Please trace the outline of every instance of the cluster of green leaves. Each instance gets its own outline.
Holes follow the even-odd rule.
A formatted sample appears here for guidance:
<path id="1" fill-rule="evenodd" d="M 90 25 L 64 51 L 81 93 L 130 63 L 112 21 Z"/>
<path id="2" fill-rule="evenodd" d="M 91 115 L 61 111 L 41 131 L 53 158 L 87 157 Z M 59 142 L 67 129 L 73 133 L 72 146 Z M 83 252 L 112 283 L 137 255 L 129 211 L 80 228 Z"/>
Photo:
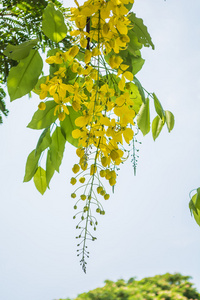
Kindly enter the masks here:
<path id="1" fill-rule="evenodd" d="M 24 178 L 24 182 L 28 182 L 33 178 L 36 187 L 38 191 L 43 195 L 46 190 L 48 186 L 49 189 L 49 184 L 53 175 L 55 171 L 59 172 L 60 167 L 64 153 L 66 141 L 74 145 L 74 140 L 71 134 L 74 129 L 76 128 L 74 124 L 75 119 L 79 116 L 78 112 L 74 111 L 71 106 L 67 106 L 70 114 L 66 116 L 64 121 L 60 122 L 60 126 L 58 126 L 54 123 L 57 118 L 58 117 L 54 115 L 54 111 L 56 104 L 54 101 L 46 101 L 46 110 L 37 110 L 33 116 L 32 121 L 28 124 L 28 128 L 40 130 L 40 129 L 44 129 L 39 139 L 35 149 L 30 153 L 27 159 L 25 174 Z M 46 161 L 46 165 L 45 169 L 40 166 L 40 161 L 45 151 L 47 151 Z"/>
<path id="2" fill-rule="evenodd" d="M 149 277 L 138 281 L 132 278 L 126 282 L 122 279 L 115 282 L 108 280 L 105 281 L 105 286 L 101 288 L 97 288 L 91 291 L 79 295 L 73 300 L 121 300 L 119 299 L 128 300 L 178 300 L 176 299 L 182 300 L 193 299 L 200 300 L 200 295 L 193 286 L 193 284 L 189 281 L 190 277 L 188 276 L 184 276 L 178 273 L 172 274 L 167 273 L 163 275 L 157 275 L 153 277 Z M 70 300 L 69 298 L 64 300 Z"/>
<path id="3" fill-rule="evenodd" d="M 169 111 L 164 111 L 164 110 L 160 102 L 155 94 L 156 93 L 149 94 L 151 93 L 148 93 L 151 98 L 153 99 L 154 103 L 155 110 L 157 114 L 152 123 L 152 135 L 154 140 L 158 137 L 164 125 L 165 124 L 166 124 L 169 132 L 173 129 L 174 125 L 174 115 Z M 151 125 L 150 118 L 150 104 L 149 97 L 145 99 L 147 100 L 143 103 L 138 114 L 137 121 L 138 126 L 142 133 L 145 135 L 150 132 L 150 123 Z"/>
<path id="4" fill-rule="evenodd" d="M 27 160 L 24 182 L 27 182 L 33 178 L 36 187 L 41 194 L 44 194 L 55 171 L 59 172 L 59 169 L 62 159 L 66 141 L 73 143 L 77 146 L 77 141 L 72 141 L 71 131 L 76 128 L 73 121 L 79 116 L 69 107 L 70 114 L 58 127 L 55 123 L 57 116 L 54 116 L 54 111 L 56 104 L 54 101 L 47 101 L 45 111 L 37 110 L 28 126 L 29 128 L 39 130 L 44 129 L 40 137 L 35 150 L 30 153 Z M 19 44 L 20 45 L 13 45 L 9 44 L 2 54 L 12 61 L 16 61 L 16 65 L 11 67 L 7 80 L 7 87 L 11 102 L 29 93 L 33 90 L 37 93 L 37 87 L 46 79 L 45 75 L 38 79 L 42 73 L 43 65 L 43 61 L 39 53 L 38 48 L 41 48 L 39 39 L 29 39 L 29 40 Z M 53 4 L 49 3 L 43 11 L 42 19 L 40 21 L 42 25 L 42 33 L 54 46 L 53 52 L 58 50 L 63 47 L 67 48 L 72 44 L 66 38 L 68 30 L 63 15 L 60 10 L 57 10 Z M 44 151 L 48 148 L 46 159 L 46 171 L 40 165 L 40 164 Z M 50 66 L 50 74 L 54 74 L 55 70 L 54 66 Z M 60 47 L 58 43 L 66 39 L 68 41 L 61 45 Z M 68 76 L 68 80 L 71 80 L 70 76 Z M 57 46 L 55 51 L 55 45 Z"/>
<path id="5" fill-rule="evenodd" d="M 4 103 L 4 99 L 6 95 L 5 90 L 5 85 L 10 69 L 18 64 L 19 58 L 15 56 L 12 56 L 12 46 L 20 45 L 24 42 L 29 41 L 32 39 L 37 39 L 37 47 L 45 51 L 46 47 L 50 48 L 61 47 L 68 44 L 68 39 L 64 39 L 62 42 L 62 45 L 57 44 L 57 40 L 52 40 L 46 35 L 44 33 L 41 26 L 42 22 L 42 16 L 46 7 L 48 3 L 48 0 L 0 0 L 0 93 L 0 109 L 5 116 L 7 116 L 8 112 Z M 55 5 L 61 9 L 62 5 L 60 1 L 52 0 L 51 2 Z M 0 113 L 0 123 L 2 123 L 2 118 Z M 21 46 L 17 49 L 21 52 Z"/>

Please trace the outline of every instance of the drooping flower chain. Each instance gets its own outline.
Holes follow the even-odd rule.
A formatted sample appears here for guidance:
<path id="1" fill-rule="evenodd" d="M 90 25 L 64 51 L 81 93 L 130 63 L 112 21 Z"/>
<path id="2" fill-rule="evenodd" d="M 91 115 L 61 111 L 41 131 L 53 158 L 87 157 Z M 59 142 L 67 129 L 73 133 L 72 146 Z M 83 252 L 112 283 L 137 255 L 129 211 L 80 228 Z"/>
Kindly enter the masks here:
<path id="1" fill-rule="evenodd" d="M 128 10 L 125 5 L 134 0 L 112 0 L 108 1 L 100 0 L 88 0 L 80 7 L 76 0 L 77 8 L 71 8 L 71 20 L 75 22 L 77 28 L 70 33 L 76 43 L 66 52 L 60 51 L 46 59 L 47 63 L 60 65 L 59 70 L 55 72 L 53 78 L 47 77 L 46 82 L 40 85 L 40 99 L 42 100 L 48 97 L 52 97 L 56 103 L 54 114 L 58 114 L 59 121 L 63 121 L 69 113 L 68 106 L 72 106 L 75 111 L 81 114 L 75 121 L 77 128 L 72 133 L 73 138 L 79 140 L 79 147 L 76 151 L 79 161 L 71 168 L 75 175 L 71 179 L 72 186 L 79 182 L 80 186 L 70 195 L 74 199 L 78 199 L 73 207 L 77 210 L 77 204 L 84 200 L 84 208 L 73 217 L 75 218 L 80 215 L 80 221 L 77 226 L 81 233 L 76 237 L 80 239 L 78 253 L 81 258 L 80 262 L 84 271 L 86 271 L 86 259 L 89 254 L 86 243 L 87 239 L 95 240 L 89 229 L 89 225 L 95 230 L 98 223 L 92 212 L 92 205 L 96 206 L 96 212 L 104 216 L 105 212 L 97 196 L 102 196 L 106 201 L 110 196 L 106 191 L 102 179 L 106 179 L 112 188 L 116 183 L 118 166 L 126 160 L 129 152 L 124 147 L 124 141 L 129 144 L 134 134 L 132 129 L 135 112 L 133 108 L 135 95 L 130 91 L 133 74 L 126 70 L 130 67 L 124 64 L 118 52 L 125 49 L 130 40 L 127 34 L 132 27 L 128 15 Z M 76 75 L 73 82 L 65 82 L 68 69 Z M 41 101 L 38 109 L 45 110 L 45 102 Z M 83 61 L 78 59 L 80 53 L 84 53 Z M 109 58 L 106 63 L 104 56 L 109 54 Z"/>

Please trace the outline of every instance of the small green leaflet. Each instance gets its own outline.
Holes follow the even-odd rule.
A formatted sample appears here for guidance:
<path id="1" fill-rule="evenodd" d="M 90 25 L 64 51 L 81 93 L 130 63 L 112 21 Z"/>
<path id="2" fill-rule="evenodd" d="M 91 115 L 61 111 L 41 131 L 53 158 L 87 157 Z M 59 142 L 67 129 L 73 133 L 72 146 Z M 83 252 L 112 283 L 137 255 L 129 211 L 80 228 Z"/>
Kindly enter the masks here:
<path id="1" fill-rule="evenodd" d="M 149 97 L 148 99 L 147 97 L 145 105 L 143 102 L 142 104 L 137 117 L 137 124 L 139 128 L 143 134 L 144 135 L 146 135 L 150 130 L 150 116 L 149 101 Z"/>
<path id="2" fill-rule="evenodd" d="M 57 115 L 54 115 L 54 110 L 56 105 L 57 105 L 55 101 L 53 99 L 52 101 L 48 101 L 44 103 L 46 104 L 46 109 L 44 110 L 40 110 L 38 109 L 34 114 L 31 121 L 28 125 L 27 127 L 33 129 L 43 129 L 50 126 L 50 125 L 56 121 L 57 117 Z"/>
<path id="3" fill-rule="evenodd" d="M 21 60 L 19 64 L 15 67 L 12 67 L 9 73 L 9 75 L 7 81 L 8 92 L 10 97 L 11 102 L 12 101 L 25 95 L 31 91 L 34 87 L 35 86 L 42 71 L 43 66 L 43 62 L 42 59 L 37 50 L 31 50 L 29 55 L 25 58 Z"/>
<path id="4" fill-rule="evenodd" d="M 165 111 L 166 122 L 169 133 L 173 128 L 175 123 L 174 115 L 169 111 Z"/>
<path id="5" fill-rule="evenodd" d="M 145 60 L 141 57 L 132 57 L 131 62 L 132 71 L 133 75 L 137 74 L 142 68 L 145 62 Z"/>
<path id="6" fill-rule="evenodd" d="M 196 205 L 197 201 L 197 192 L 192 198 L 189 203 L 189 207 L 192 214 L 193 212 L 193 215 L 197 224 L 200 226 L 200 211 L 197 207 Z M 197 191 L 199 189 L 198 187 Z"/>
<path id="7" fill-rule="evenodd" d="M 55 9 L 53 3 L 49 3 L 47 7 L 45 9 L 43 14 L 42 29 L 45 35 L 54 42 L 57 43 L 64 39 L 67 33 L 67 28 L 65 24 L 63 14 L 59 11 Z"/>
<path id="8" fill-rule="evenodd" d="M 41 155 L 35 155 L 35 150 L 33 150 L 29 155 L 27 159 L 25 171 L 25 174 L 23 182 L 27 182 L 31 180 L 35 173 L 38 167 L 38 163 L 40 156 Z"/>
<path id="9" fill-rule="evenodd" d="M 133 80 L 136 85 L 138 88 L 140 94 L 142 98 L 143 103 L 145 104 L 146 102 L 144 91 L 144 90 L 139 80 L 134 76 L 134 79 Z"/>
<path id="10" fill-rule="evenodd" d="M 124 5 L 129 11 L 132 9 L 133 5 L 133 3 L 129 3 Z"/>
<path id="11" fill-rule="evenodd" d="M 151 37 L 149 33 L 148 32 L 147 28 L 144 24 L 142 19 L 141 18 L 137 18 L 135 14 L 132 12 L 129 17 L 129 18 L 133 24 L 134 25 L 133 29 L 138 38 L 139 42 L 141 43 L 146 47 L 147 47 L 151 46 L 153 50 L 155 47 L 151 39 Z"/>
<path id="12" fill-rule="evenodd" d="M 154 105 L 155 109 L 161 120 L 165 121 L 165 112 L 160 102 L 154 93 L 152 94 L 154 101 Z"/>
<path id="13" fill-rule="evenodd" d="M 199 211 L 200 209 L 200 188 L 197 188 L 197 192 L 196 197 L 195 206 Z"/>
<path id="14" fill-rule="evenodd" d="M 192 216 L 193 210 L 198 216 L 198 212 L 196 207 L 193 201 L 194 200 L 196 199 L 196 193 L 192 198 L 189 203 L 189 208 Z"/>
<path id="15" fill-rule="evenodd" d="M 160 117 L 159 115 L 155 117 L 152 123 L 152 133 L 154 141 L 155 141 L 155 140 L 159 135 L 163 127 L 164 123 Z"/>
<path id="16" fill-rule="evenodd" d="M 21 60 L 27 57 L 29 54 L 32 48 L 37 45 L 38 41 L 37 39 L 32 39 L 32 40 L 24 42 L 18 45 L 8 45 L 6 49 L 5 49 L 3 53 L 11 59 L 16 60 Z"/>
<path id="17" fill-rule="evenodd" d="M 48 127 L 41 133 L 43 134 L 41 134 L 39 139 L 35 150 L 35 154 L 36 156 L 41 154 L 44 150 L 50 146 L 51 142 L 50 131 L 50 127 Z"/>
<path id="18" fill-rule="evenodd" d="M 37 169 L 36 173 L 34 174 L 34 178 L 33 178 L 35 186 L 39 192 L 43 195 L 45 192 L 47 188 L 46 175 L 46 171 L 42 168 L 39 166 Z"/>
<path id="19" fill-rule="evenodd" d="M 47 153 L 46 164 L 46 178 L 47 186 L 49 189 L 49 184 L 51 180 L 52 176 L 53 177 L 55 170 L 55 169 L 51 160 L 50 155 L 50 151 L 49 149 Z"/>
<path id="20" fill-rule="evenodd" d="M 52 141 L 51 143 L 49 152 L 51 161 L 56 171 L 59 172 L 59 168 L 61 164 L 64 152 L 65 146 L 66 141 L 61 131 L 61 128 L 57 126 L 52 136 Z"/>
<path id="21" fill-rule="evenodd" d="M 71 106 L 67 106 L 67 107 L 69 111 L 69 115 L 66 115 L 65 120 L 60 122 L 61 127 L 61 131 L 67 141 L 73 145 L 73 146 L 78 147 L 79 140 L 72 137 L 72 132 L 73 130 L 78 128 L 75 124 L 75 119 L 79 117 L 80 115 L 80 113 L 75 111 Z"/>

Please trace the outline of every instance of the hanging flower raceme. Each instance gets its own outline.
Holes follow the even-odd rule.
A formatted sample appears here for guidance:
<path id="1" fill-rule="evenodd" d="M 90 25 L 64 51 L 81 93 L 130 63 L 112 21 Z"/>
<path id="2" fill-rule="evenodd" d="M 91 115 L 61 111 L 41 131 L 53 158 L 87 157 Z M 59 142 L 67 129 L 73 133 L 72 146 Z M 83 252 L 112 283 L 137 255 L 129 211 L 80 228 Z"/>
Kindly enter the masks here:
<path id="1" fill-rule="evenodd" d="M 125 150 L 125 144 L 129 144 L 133 138 L 133 120 L 136 114 L 134 108 L 134 100 L 130 91 L 126 87 L 127 81 L 133 81 L 133 74 L 127 70 L 130 66 L 123 63 L 123 59 L 120 55 L 120 51 L 126 49 L 130 40 L 128 33 L 132 26 L 126 6 L 131 1 L 123 0 L 119 1 L 88 0 L 81 7 L 76 0 L 77 8 L 71 8 L 71 18 L 77 28 L 70 33 L 76 44 L 65 52 L 59 51 L 45 61 L 51 65 L 58 65 L 57 70 L 40 85 L 40 100 L 48 96 L 53 98 L 56 104 L 54 111 L 54 115 L 58 114 L 59 121 L 63 121 L 69 113 L 69 105 L 79 114 L 74 123 L 76 127 L 72 132 L 72 138 L 78 141 L 77 155 L 79 159 L 72 169 L 74 174 L 70 181 L 73 186 L 79 185 L 70 196 L 76 201 L 73 209 L 77 209 L 79 204 L 84 203 L 81 210 L 73 218 L 77 218 L 80 214 L 80 221 L 77 226 L 81 233 L 76 237 L 80 239 L 78 253 L 81 257 L 81 262 L 84 272 L 86 267 L 86 259 L 88 255 L 86 243 L 88 238 L 94 240 L 94 236 L 89 229 L 89 225 L 95 230 L 98 223 L 91 207 L 96 207 L 96 212 L 104 216 L 105 212 L 99 199 L 101 195 L 105 201 L 109 199 L 108 186 L 114 187 L 117 182 L 117 174 L 120 165 L 128 158 L 130 150 Z M 72 80 L 67 80 L 67 76 L 70 71 L 75 75 Z M 43 102 L 39 104 L 39 109 L 45 109 Z M 83 60 L 77 56 L 82 52 Z M 106 61 L 104 54 L 109 55 Z"/>

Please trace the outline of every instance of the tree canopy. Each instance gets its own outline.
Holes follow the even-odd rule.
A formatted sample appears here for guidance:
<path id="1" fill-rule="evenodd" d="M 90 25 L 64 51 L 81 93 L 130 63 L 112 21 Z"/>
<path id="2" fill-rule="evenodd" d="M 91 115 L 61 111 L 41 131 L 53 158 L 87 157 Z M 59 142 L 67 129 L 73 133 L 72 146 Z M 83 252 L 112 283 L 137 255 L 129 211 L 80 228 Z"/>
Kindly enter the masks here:
<path id="1" fill-rule="evenodd" d="M 141 280 L 137 280 L 134 278 L 130 278 L 127 282 L 122 279 L 115 282 L 108 280 L 105 281 L 105 286 L 90 291 L 79 295 L 73 300 L 179 300 L 193 300 L 191 299 L 200 300 L 200 295 L 196 289 L 190 281 L 191 277 L 189 276 L 184 276 L 179 273 L 171 274 L 167 273 L 163 275 L 157 275 L 153 277 L 148 277 Z M 71 300 L 68 298 L 64 300 Z"/>

